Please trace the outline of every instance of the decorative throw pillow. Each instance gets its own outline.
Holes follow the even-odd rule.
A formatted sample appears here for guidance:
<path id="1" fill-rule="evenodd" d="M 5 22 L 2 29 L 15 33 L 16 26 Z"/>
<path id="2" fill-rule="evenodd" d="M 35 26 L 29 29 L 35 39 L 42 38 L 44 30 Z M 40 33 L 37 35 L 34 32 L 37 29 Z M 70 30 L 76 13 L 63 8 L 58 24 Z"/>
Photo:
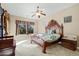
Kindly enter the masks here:
<path id="1" fill-rule="evenodd" d="M 53 35 L 49 37 L 51 38 L 49 39 L 55 40 L 56 38 L 57 37 Z"/>
<path id="2" fill-rule="evenodd" d="M 48 29 L 47 34 L 51 34 L 52 32 L 52 30 Z"/>
<path id="3" fill-rule="evenodd" d="M 56 32 L 56 30 L 52 30 L 51 34 L 55 34 Z"/>

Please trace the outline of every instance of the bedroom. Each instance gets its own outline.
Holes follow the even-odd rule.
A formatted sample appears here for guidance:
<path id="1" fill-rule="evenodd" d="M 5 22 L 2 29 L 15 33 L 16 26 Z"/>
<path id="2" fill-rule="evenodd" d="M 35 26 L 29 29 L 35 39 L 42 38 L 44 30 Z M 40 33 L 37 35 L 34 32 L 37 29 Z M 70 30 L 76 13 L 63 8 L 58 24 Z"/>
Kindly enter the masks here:
<path id="1" fill-rule="evenodd" d="M 30 41 L 31 37 L 30 39 L 30 35 L 26 35 L 28 34 L 26 31 L 25 29 L 24 31 L 23 33 L 22 33 L 18 31 L 19 27 L 19 25 L 17 28 L 16 23 L 17 19 L 18 20 L 18 24 L 21 23 L 25 24 L 25 22 L 28 23 L 33 22 L 35 26 L 32 28 L 34 29 L 33 33 L 45 33 L 45 28 L 49 22 L 50 21 L 53 19 L 57 21 L 59 25 L 63 24 L 64 29 L 63 30 L 64 35 L 63 33 L 64 37 L 65 35 L 70 37 L 73 38 L 69 40 L 71 40 L 75 37 L 76 37 L 77 43 L 77 49 L 79 49 L 79 29 L 78 27 L 79 23 L 77 22 L 79 22 L 78 18 L 79 20 L 78 14 L 79 16 L 79 4 L 73 3 L 44 3 L 46 4 L 42 3 L 38 4 L 37 2 L 37 4 L 33 3 L 18 3 L 20 4 L 16 3 L 1 3 L 2 8 L 6 10 L 7 10 L 10 15 L 10 18 L 8 26 L 7 25 L 8 29 L 7 27 L 8 33 L 9 35 L 13 35 L 15 40 L 16 40 L 16 47 L 15 56 L 19 55 L 20 56 L 25 56 L 30 55 L 32 56 L 39 55 L 37 56 L 42 55 L 40 56 L 45 55 L 47 56 L 48 54 L 49 56 L 52 55 L 79 55 L 79 51 L 73 51 L 65 48 L 59 45 L 54 45 L 53 47 L 53 45 L 47 48 L 47 53 L 45 54 L 41 52 L 42 49 L 37 44 L 33 43 L 31 45 Z M 40 18 L 35 16 L 33 17 L 31 17 L 35 12 L 37 8 L 38 5 L 41 10 L 41 7 L 46 15 L 47 16 L 40 16 Z M 65 21 L 65 18 L 68 18 L 70 15 L 70 21 Z M 56 52 L 56 50 L 60 49 L 59 50 L 61 51 Z M 38 20 L 38 22 L 36 25 L 36 21 Z M 34 53 L 35 50 L 38 53 Z M 24 28 L 26 29 L 25 27 L 27 26 L 24 26 Z M 38 28 L 37 26 L 38 24 Z M 62 47 L 62 51 L 61 49 Z"/>

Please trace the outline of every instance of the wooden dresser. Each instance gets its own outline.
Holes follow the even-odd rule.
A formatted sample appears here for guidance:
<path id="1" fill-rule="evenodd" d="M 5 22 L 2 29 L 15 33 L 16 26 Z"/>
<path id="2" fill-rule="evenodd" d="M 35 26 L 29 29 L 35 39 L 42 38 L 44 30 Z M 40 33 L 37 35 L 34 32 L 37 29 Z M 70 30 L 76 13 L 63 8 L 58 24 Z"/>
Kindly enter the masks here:
<path id="1" fill-rule="evenodd" d="M 64 47 L 74 51 L 77 49 L 77 39 L 75 38 L 71 38 L 63 37 L 61 41 L 61 45 Z"/>
<path id="2" fill-rule="evenodd" d="M 13 36 L 8 35 L 6 36 L 0 37 L 0 56 L 15 56 L 15 52 L 16 44 Z"/>

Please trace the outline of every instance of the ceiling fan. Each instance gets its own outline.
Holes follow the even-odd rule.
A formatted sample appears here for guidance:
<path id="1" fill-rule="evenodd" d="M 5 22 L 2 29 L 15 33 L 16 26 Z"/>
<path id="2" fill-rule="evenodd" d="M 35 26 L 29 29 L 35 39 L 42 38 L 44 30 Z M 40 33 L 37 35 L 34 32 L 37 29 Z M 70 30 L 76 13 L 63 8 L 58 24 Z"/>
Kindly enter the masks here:
<path id="1" fill-rule="evenodd" d="M 47 15 L 43 12 L 44 11 L 40 9 L 38 5 L 37 8 L 37 9 L 32 16 L 32 17 L 37 16 L 39 19 L 41 15 L 45 16 Z"/>

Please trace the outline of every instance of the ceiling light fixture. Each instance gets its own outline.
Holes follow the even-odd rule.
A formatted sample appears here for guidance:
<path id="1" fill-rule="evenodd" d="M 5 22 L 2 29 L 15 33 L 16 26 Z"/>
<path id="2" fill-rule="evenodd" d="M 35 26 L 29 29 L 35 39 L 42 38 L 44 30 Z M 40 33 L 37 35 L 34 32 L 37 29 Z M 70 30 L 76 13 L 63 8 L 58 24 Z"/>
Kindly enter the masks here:
<path id="1" fill-rule="evenodd" d="M 44 11 L 40 9 L 38 5 L 37 8 L 37 9 L 32 16 L 32 17 L 37 16 L 39 19 L 41 15 L 42 17 L 42 15 L 45 16 L 47 15 L 43 12 Z"/>

